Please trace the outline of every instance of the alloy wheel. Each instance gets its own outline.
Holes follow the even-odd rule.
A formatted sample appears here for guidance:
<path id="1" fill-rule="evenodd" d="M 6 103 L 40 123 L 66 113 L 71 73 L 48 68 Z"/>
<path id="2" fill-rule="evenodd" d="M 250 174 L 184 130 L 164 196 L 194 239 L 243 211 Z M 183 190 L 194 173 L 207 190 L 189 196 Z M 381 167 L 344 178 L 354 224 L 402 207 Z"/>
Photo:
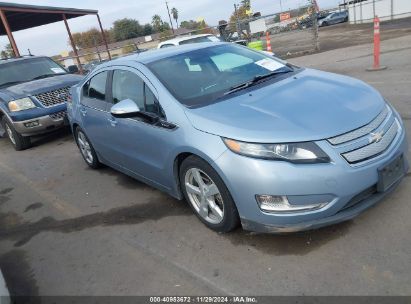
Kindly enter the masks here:
<path id="1" fill-rule="evenodd" d="M 93 157 L 91 148 L 90 144 L 87 139 L 85 135 L 82 131 L 78 131 L 77 138 L 78 144 L 81 152 L 83 156 L 87 163 L 92 164 L 93 162 Z"/>
<path id="2" fill-rule="evenodd" d="M 5 126 L 8 136 L 11 142 L 15 145 L 16 145 L 16 142 L 13 132 L 7 123 L 6 122 Z"/>
<path id="3" fill-rule="evenodd" d="M 222 197 L 217 186 L 209 176 L 201 170 L 197 168 L 191 168 L 186 172 L 184 180 L 185 182 L 185 188 L 190 202 L 199 215 L 208 222 L 212 224 L 218 224 L 222 222 L 224 218 L 224 206 Z"/>

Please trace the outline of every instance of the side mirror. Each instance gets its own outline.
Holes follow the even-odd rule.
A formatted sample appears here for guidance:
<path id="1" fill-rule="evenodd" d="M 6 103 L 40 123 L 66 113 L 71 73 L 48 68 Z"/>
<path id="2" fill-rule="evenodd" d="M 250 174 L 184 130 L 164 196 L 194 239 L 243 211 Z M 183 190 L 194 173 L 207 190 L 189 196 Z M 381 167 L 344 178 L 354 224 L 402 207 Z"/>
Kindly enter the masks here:
<path id="1" fill-rule="evenodd" d="M 69 73 L 74 74 L 75 74 L 79 73 L 79 69 L 78 69 L 77 65 L 72 65 L 68 67 L 68 69 Z"/>
<path id="2" fill-rule="evenodd" d="M 134 117 L 140 114 L 140 110 L 138 106 L 137 106 L 135 102 L 129 99 L 126 99 L 119 102 L 111 107 L 111 113 L 114 117 L 123 118 L 127 118 Z"/>

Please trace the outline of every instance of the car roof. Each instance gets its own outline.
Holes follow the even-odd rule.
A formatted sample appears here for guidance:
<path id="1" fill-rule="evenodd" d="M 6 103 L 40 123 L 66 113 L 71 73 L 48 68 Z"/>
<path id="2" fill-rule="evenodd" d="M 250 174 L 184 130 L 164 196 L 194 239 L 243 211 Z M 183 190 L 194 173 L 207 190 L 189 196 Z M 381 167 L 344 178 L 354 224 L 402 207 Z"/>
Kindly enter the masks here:
<path id="1" fill-rule="evenodd" d="M 143 64 L 147 64 L 158 60 L 170 57 L 192 51 L 220 45 L 234 45 L 226 42 L 204 42 L 200 43 L 181 45 L 169 48 L 154 49 L 144 52 L 123 57 L 110 61 L 99 66 L 103 68 L 108 66 L 112 66 L 118 64 L 125 64 L 131 61 L 139 62 Z"/>
<path id="2" fill-rule="evenodd" d="M 165 41 L 160 43 L 159 45 L 170 44 L 177 44 L 180 42 L 197 38 L 199 37 L 214 36 L 213 34 L 200 34 L 196 35 L 190 35 L 178 37 L 168 40 Z"/>
<path id="3" fill-rule="evenodd" d="M 0 59 L 0 65 L 3 64 L 14 62 L 22 61 L 31 59 L 40 58 L 48 58 L 44 56 L 26 56 L 24 57 L 11 58 L 5 59 Z"/>

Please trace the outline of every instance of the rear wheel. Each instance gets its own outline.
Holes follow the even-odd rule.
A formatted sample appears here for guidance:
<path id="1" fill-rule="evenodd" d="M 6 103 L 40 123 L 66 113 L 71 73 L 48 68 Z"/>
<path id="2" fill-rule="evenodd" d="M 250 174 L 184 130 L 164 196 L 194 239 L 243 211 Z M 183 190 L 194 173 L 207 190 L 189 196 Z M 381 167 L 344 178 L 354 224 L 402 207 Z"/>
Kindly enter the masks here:
<path id="1" fill-rule="evenodd" d="M 228 232 L 236 228 L 240 223 L 237 209 L 233 200 L 226 186 L 216 171 L 205 161 L 195 156 L 191 156 L 184 160 L 180 168 L 180 182 L 184 195 L 186 199 L 197 216 L 205 225 L 215 231 L 223 233 Z"/>
<path id="2" fill-rule="evenodd" d="M 1 122 L 6 134 L 15 150 L 18 151 L 24 150 L 30 147 L 31 145 L 30 137 L 26 137 L 21 135 L 21 134 L 16 131 L 12 123 L 8 120 L 6 116 L 3 116 Z"/>
<path id="3" fill-rule="evenodd" d="M 80 150 L 82 156 L 85 161 L 90 168 L 96 169 L 100 167 L 101 166 L 100 162 L 99 162 L 95 151 L 87 136 L 85 134 L 80 128 L 77 128 L 75 132 L 75 136 L 77 144 Z"/>

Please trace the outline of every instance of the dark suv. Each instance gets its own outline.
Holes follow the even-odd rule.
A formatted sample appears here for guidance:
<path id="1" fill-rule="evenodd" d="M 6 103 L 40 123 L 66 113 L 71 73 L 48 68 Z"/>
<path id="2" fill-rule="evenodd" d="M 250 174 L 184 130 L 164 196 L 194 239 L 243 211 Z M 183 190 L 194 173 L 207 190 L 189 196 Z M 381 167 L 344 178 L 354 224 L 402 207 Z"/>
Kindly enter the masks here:
<path id="1" fill-rule="evenodd" d="M 17 151 L 26 149 L 31 146 L 30 136 L 41 134 L 53 131 L 65 125 L 66 117 L 66 103 L 68 96 L 68 91 L 70 87 L 78 83 L 83 77 L 78 75 L 74 75 L 70 74 L 63 68 L 48 57 L 37 57 L 31 56 L 28 57 L 0 60 L 0 117 L 1 121 L 0 136 L 6 135 L 14 147 Z"/>

